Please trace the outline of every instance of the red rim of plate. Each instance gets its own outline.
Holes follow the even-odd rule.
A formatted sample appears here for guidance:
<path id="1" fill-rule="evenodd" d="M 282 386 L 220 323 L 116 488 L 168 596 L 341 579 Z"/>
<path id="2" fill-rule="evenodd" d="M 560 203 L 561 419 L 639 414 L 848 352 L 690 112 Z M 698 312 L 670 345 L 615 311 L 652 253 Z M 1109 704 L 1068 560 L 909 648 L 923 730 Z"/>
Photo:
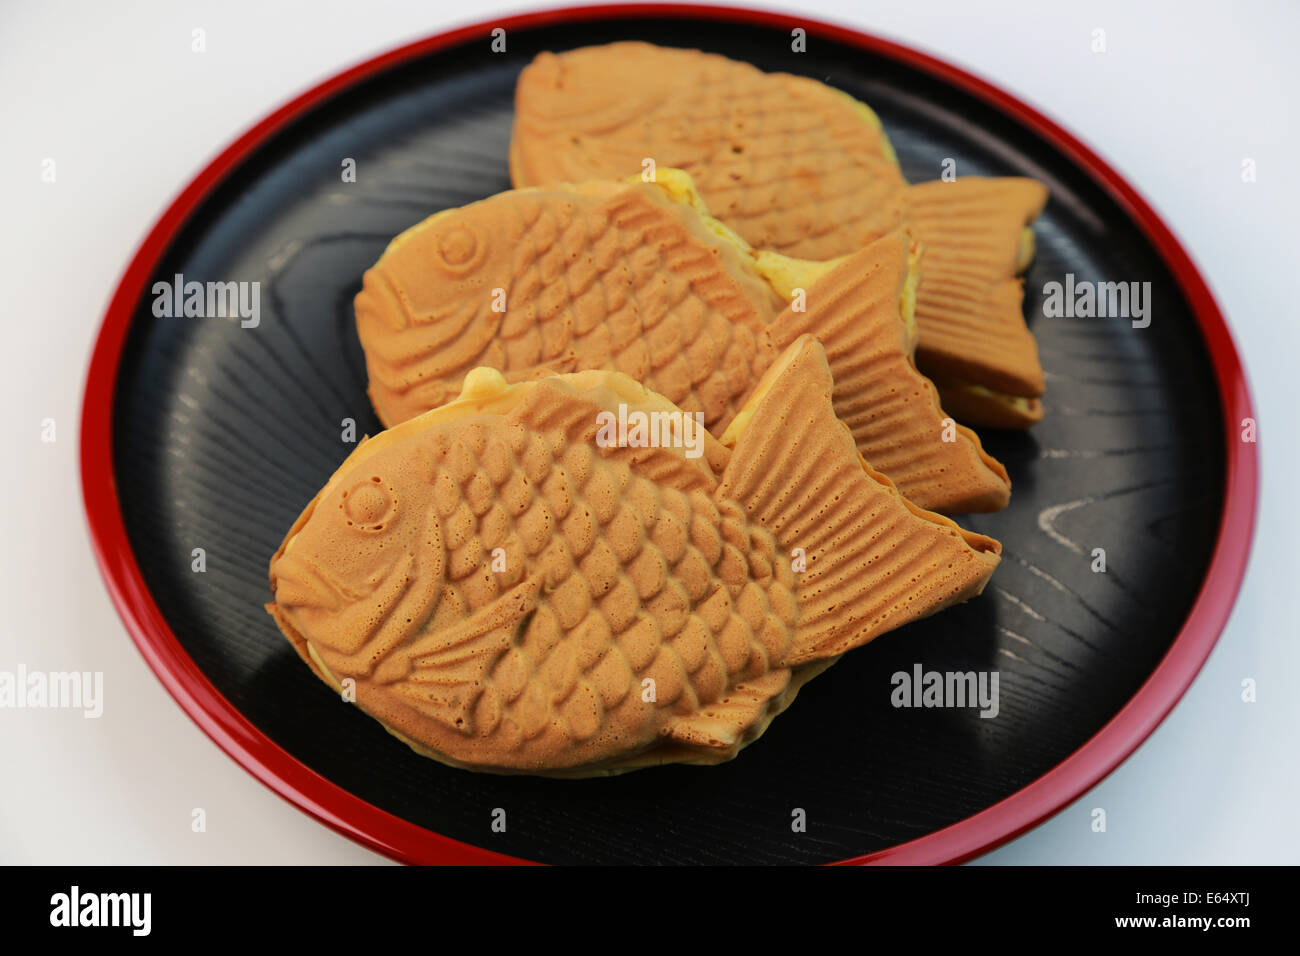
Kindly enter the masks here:
<path id="1" fill-rule="evenodd" d="M 1222 402 L 1226 466 L 1224 505 L 1216 545 L 1203 583 L 1185 623 L 1167 653 L 1132 699 L 1084 745 L 1047 773 L 991 807 L 933 833 L 842 863 L 934 864 L 963 862 L 1022 834 L 1095 786 L 1144 741 L 1182 696 L 1212 650 L 1236 600 L 1253 536 L 1258 479 L 1256 445 L 1238 440 L 1242 419 L 1253 416 L 1248 385 L 1229 329 L 1205 281 L 1170 229 L 1132 187 L 1083 143 L 1032 108 L 971 74 L 910 48 L 850 29 L 801 17 L 736 8 L 671 4 L 569 7 L 515 16 L 452 30 L 389 51 L 330 78 L 289 102 L 248 130 L 207 165 L 162 214 L 132 258 L 110 302 L 91 357 L 82 411 L 81 478 L 93 547 L 111 597 L 140 652 L 173 697 L 207 735 L 265 785 L 337 831 L 399 861 L 414 863 L 520 863 L 524 861 L 456 841 L 383 811 L 321 776 L 274 743 L 218 692 L 179 643 L 146 587 L 125 531 L 112 464 L 112 408 L 119 361 L 140 294 L 170 242 L 202 200 L 251 153 L 293 119 L 362 80 L 416 58 L 488 35 L 493 28 L 522 29 L 572 22 L 657 17 L 734 22 L 788 30 L 802 26 L 811 38 L 826 38 L 920 69 L 985 101 L 1032 129 L 1083 168 L 1120 204 L 1162 256 L 1190 304 L 1210 353 Z"/>

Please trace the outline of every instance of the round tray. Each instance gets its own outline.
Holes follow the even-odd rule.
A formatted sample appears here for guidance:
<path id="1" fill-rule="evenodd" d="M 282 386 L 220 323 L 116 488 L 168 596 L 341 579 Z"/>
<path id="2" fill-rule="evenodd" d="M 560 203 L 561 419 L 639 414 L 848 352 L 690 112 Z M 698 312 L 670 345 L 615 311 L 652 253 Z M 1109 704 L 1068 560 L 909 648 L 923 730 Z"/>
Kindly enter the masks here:
<path id="1" fill-rule="evenodd" d="M 82 478 L 92 538 L 113 599 L 141 652 L 183 709 L 224 749 L 267 785 L 335 829 L 397 859 L 414 862 L 960 862 L 1018 834 L 1085 792 L 1134 750 L 1179 699 L 1214 645 L 1237 593 L 1256 515 L 1256 445 L 1240 440 L 1241 421 L 1251 415 L 1248 389 L 1224 318 L 1190 259 L 1152 209 L 1092 151 L 1031 108 L 960 70 L 900 45 L 806 19 L 729 8 L 641 5 L 557 10 L 494 21 L 421 40 L 354 67 L 296 98 L 240 137 L 183 190 L 138 249 L 112 299 L 92 357 L 83 407 Z M 1038 255 L 1026 278 L 1026 307 L 1048 377 L 1045 421 L 1030 433 L 984 432 L 986 447 L 1009 467 L 1015 490 L 1008 509 L 962 522 L 1005 543 L 1005 559 L 981 598 L 880 638 L 805 687 L 794 706 L 734 762 L 713 768 L 665 767 L 609 779 L 563 781 L 470 774 L 419 757 L 311 676 L 265 613 L 268 559 L 295 518 L 353 446 L 341 441 L 343 418 L 372 434 L 380 429 L 366 398 L 364 365 L 350 310 L 363 273 L 394 234 L 434 212 L 508 189 L 507 158 L 515 76 L 536 53 L 622 39 L 701 47 L 774 70 L 814 75 L 859 97 L 879 112 L 910 180 L 935 179 L 943 157 L 957 158 L 960 175 L 1031 175 L 1048 183 L 1053 198 L 1037 224 Z M 1124 320 L 1043 318 L 1043 285 L 1070 272 L 1080 280 L 1151 282 L 1154 318 L 1143 330 Z M 999 672 L 1000 714 L 891 707 L 892 673 L 924 670 Z M 152 286 L 179 273 L 194 281 L 260 281 L 260 321 L 154 317 Z M 491 30 L 506 30 L 507 52 L 491 52 Z M 807 31 L 807 52 L 791 51 L 792 29 Z M 341 182 L 343 159 L 356 160 L 357 182 Z M 1093 548 L 1106 549 L 1106 573 L 1093 572 Z M 206 572 L 191 570 L 193 548 L 205 549 Z M 506 809 L 506 832 L 493 832 L 494 809 Z M 796 807 L 806 812 L 806 831 L 790 826 Z"/>

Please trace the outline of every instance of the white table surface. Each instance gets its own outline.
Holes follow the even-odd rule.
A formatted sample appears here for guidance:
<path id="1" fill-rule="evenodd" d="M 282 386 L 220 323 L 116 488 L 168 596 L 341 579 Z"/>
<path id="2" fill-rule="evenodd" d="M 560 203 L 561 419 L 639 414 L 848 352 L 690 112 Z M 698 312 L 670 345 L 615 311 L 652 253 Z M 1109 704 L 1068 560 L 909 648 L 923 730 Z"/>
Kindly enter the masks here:
<path id="1" fill-rule="evenodd" d="M 398 44 L 452 26 L 545 5 L 525 0 L 461 4 L 382 0 L 59 3 L 0 3 L 0 179 L 5 211 L 0 237 L 5 347 L 0 425 L 13 492 L 0 514 L 0 573 L 7 621 L 0 630 L 0 669 L 103 671 L 106 709 L 97 721 L 61 710 L 0 710 L 0 863 L 380 863 L 384 859 L 327 830 L 263 787 L 207 739 L 167 695 L 131 643 L 106 594 L 88 545 L 77 474 L 79 403 L 88 356 L 108 296 L 138 242 L 173 195 L 231 138 L 293 95 L 344 67 Z M 1296 863 L 1300 857 L 1299 697 L 1300 632 L 1291 598 L 1297 586 L 1297 345 L 1297 188 L 1300 6 L 1292 3 L 1002 3 L 810 0 L 807 12 L 917 46 L 982 75 L 1046 112 L 1100 152 L 1152 202 L 1186 244 L 1227 312 L 1251 377 L 1261 430 L 1262 499 L 1254 553 L 1232 620 L 1196 683 L 1156 733 L 1106 781 L 1046 823 L 980 861 L 986 863 Z M 1247 676 L 1258 681 L 1258 702 L 1242 703 L 1239 684 Z M 1091 808 L 1107 808 L 1108 832 L 1091 832 Z M 1107 53 L 1090 53 L 1092 30 L 1106 30 Z M 1241 160 L 1257 162 L 1258 182 L 1242 184 Z M 206 30 L 206 53 L 191 52 L 191 30 Z M 41 182 L 42 160 L 56 159 L 57 182 Z M 207 832 L 190 830 L 195 806 L 206 810 Z M 44 418 L 56 419 L 56 441 L 39 438 Z"/>

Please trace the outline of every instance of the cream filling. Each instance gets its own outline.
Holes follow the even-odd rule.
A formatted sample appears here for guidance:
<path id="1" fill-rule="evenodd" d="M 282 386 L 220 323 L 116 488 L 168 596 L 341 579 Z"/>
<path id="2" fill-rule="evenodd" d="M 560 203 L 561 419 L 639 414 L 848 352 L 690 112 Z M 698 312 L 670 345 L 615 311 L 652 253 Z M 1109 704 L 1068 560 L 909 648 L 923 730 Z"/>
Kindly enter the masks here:
<path id="1" fill-rule="evenodd" d="M 897 155 L 884 129 L 883 124 L 876 113 L 866 104 L 853 97 L 849 94 L 830 86 L 826 86 L 832 93 L 844 99 L 865 123 L 877 131 L 881 144 L 881 152 L 891 162 L 898 166 Z"/>
<path id="2" fill-rule="evenodd" d="M 1033 414 L 1033 403 L 1036 399 L 997 392 L 990 389 L 985 386 L 956 379 L 949 379 L 942 382 L 944 389 L 955 389 L 968 392 L 981 398 L 991 400 L 1024 414 Z"/>
<path id="3" fill-rule="evenodd" d="M 756 251 L 751 253 L 758 271 L 787 302 L 793 301 L 798 290 L 807 290 L 850 256 L 843 256 L 826 261 L 795 259 L 769 250 Z M 912 241 L 908 251 L 907 274 L 900 293 L 899 311 L 906 328 L 906 344 L 909 351 L 914 351 L 919 334 L 915 319 L 917 291 L 921 275 L 920 264 L 923 250 L 918 242 Z"/>
<path id="4" fill-rule="evenodd" d="M 1017 274 L 1024 272 L 1028 267 L 1034 257 L 1036 249 L 1036 238 L 1032 227 L 1027 226 L 1022 229 L 1019 239 L 1014 269 Z"/>

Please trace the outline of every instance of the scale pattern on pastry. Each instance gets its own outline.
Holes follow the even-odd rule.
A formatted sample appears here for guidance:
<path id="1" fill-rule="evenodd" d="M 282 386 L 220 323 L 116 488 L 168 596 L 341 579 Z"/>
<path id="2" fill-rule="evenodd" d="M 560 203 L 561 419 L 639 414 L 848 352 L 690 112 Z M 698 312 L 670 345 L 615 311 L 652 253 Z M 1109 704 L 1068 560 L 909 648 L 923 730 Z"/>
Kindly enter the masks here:
<path id="1" fill-rule="evenodd" d="M 688 171 L 714 214 L 754 246 L 814 261 L 836 258 L 900 227 L 909 227 L 925 249 L 917 307 L 920 366 L 941 388 L 968 383 L 1009 396 L 1035 400 L 1045 389 L 1036 346 L 1021 313 L 1022 287 L 1016 277 L 1032 256 L 1032 233 L 1026 228 L 1047 202 L 1046 188 L 1032 179 L 960 177 L 955 181 L 907 185 L 879 119 L 866 105 L 816 80 L 785 74 L 766 74 L 749 64 L 698 51 L 624 42 L 537 56 L 519 77 L 511 152 L 512 180 L 517 187 L 627 175 L 643 169 L 647 160 Z M 1022 403 L 1020 418 L 982 422 L 979 403 L 965 403 L 975 424 L 1027 424 L 1041 416 L 1041 406 Z"/>
<path id="2" fill-rule="evenodd" d="M 949 513 L 998 510 L 1009 501 L 1010 484 L 1005 470 L 966 428 L 947 428 L 937 392 L 915 366 L 912 308 L 917 247 L 903 232 L 889 233 L 840 263 L 809 263 L 754 249 L 709 216 L 687 175 L 661 168 L 656 184 L 593 181 L 577 185 L 511 191 L 433 216 L 400 235 L 367 274 L 355 304 L 358 331 L 366 356 L 372 402 L 389 426 L 453 399 L 470 368 L 495 367 L 511 382 L 592 368 L 623 372 L 703 419 L 716 435 L 727 427 L 765 369 L 799 334 L 812 333 L 826 345 L 836 382 L 836 410 L 850 427 L 861 452 L 919 506 Z"/>
<path id="3" fill-rule="evenodd" d="M 675 405 L 618 373 L 590 371 L 511 385 L 495 370 L 475 370 L 459 399 L 359 445 L 302 514 L 271 561 L 272 615 L 307 665 L 336 688 L 352 679 L 356 704 L 419 751 L 453 765 L 496 772 L 587 776 L 671 761 L 713 763 L 729 759 L 759 735 L 803 682 L 838 656 L 894 628 L 978 594 L 999 561 L 1000 544 L 914 506 L 864 462 L 831 407 L 831 374 L 821 345 L 804 335 L 764 375 L 727 447 L 702 430 L 656 448 L 600 441 L 601 412 L 678 413 Z"/>

